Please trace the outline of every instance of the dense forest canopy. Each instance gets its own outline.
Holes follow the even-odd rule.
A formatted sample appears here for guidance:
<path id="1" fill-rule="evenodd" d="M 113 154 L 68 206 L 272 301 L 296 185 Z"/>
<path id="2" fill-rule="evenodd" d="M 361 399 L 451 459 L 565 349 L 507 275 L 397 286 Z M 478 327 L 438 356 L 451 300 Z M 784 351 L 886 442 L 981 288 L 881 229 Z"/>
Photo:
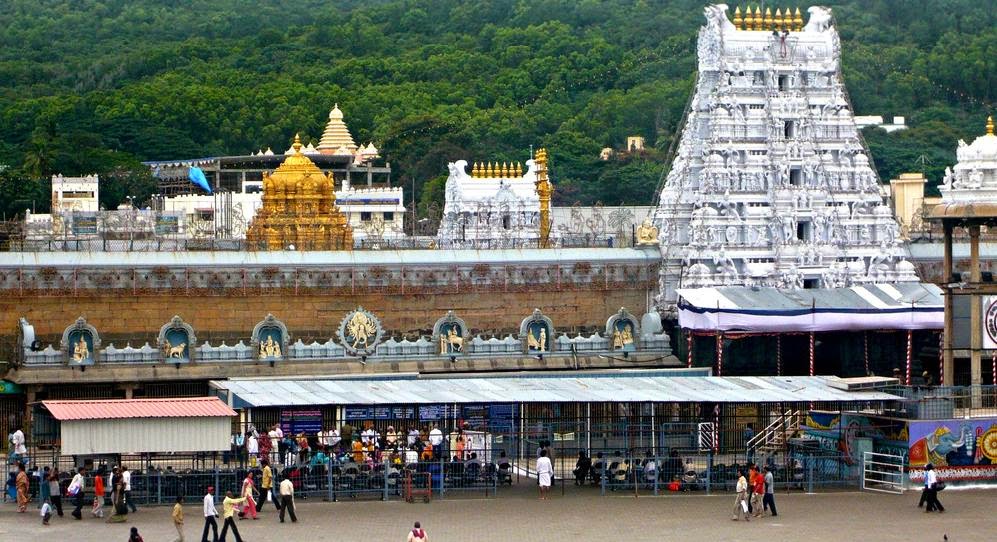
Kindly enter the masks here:
<path id="1" fill-rule="evenodd" d="M 248 153 L 267 146 L 283 150 L 297 131 L 317 139 L 333 103 L 340 103 L 356 141 L 374 141 L 406 187 L 414 185 L 423 204 L 440 199 L 448 160 L 526 161 L 530 145 L 549 148 L 559 203 L 651 204 L 694 81 L 696 32 L 703 21 L 703 1 L 595 0 L 305 0 L 258 2 L 246 0 L 7 0 L 0 14 L 0 182 L 0 208 L 7 216 L 36 204 L 40 212 L 47 207 L 48 175 L 101 173 L 103 205 L 113 207 L 128 194 L 145 197 L 155 188 L 139 161 Z M 872 128 L 865 133 L 884 181 L 904 171 L 924 171 L 935 185 L 945 167 L 954 163 L 956 140 L 978 136 L 997 93 L 997 28 L 993 3 L 973 0 L 848 0 L 831 3 L 843 44 L 845 80 L 857 114 L 904 115 L 911 129 L 891 134 Z M 620 147 L 628 135 L 644 135 L 651 150 L 643 158 L 599 162 L 601 147 Z"/>

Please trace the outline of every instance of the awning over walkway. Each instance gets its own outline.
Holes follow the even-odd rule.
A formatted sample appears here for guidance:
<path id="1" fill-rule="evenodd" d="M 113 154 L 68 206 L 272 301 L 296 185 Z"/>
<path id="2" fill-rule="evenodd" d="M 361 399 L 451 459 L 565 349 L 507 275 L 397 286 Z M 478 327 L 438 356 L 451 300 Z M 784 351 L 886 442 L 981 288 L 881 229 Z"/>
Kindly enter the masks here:
<path id="1" fill-rule="evenodd" d="M 900 283 L 856 286 L 844 288 L 816 289 L 783 289 L 739 286 L 689 289 L 679 289 L 679 323 L 682 328 L 695 331 L 795 332 L 895 329 L 943 329 L 944 309 L 941 289 L 930 283 Z"/>
<path id="2" fill-rule="evenodd" d="M 211 382 L 212 387 L 230 392 L 232 405 L 237 408 L 334 405 L 474 404 L 561 402 L 565 403 L 606 402 L 671 402 L 694 403 L 704 402 L 737 403 L 893 401 L 903 399 L 895 395 L 873 391 L 846 391 L 845 380 L 828 376 L 806 377 L 739 377 L 663 376 L 586 376 L 400 379 L 396 380 L 311 380 L 243 379 Z"/>

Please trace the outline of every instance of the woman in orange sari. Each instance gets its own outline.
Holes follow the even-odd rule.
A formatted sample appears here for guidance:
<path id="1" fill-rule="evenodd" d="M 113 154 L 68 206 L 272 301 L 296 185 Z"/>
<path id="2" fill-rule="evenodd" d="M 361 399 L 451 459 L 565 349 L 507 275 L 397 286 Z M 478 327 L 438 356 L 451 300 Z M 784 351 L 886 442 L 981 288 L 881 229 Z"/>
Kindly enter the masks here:
<path id="1" fill-rule="evenodd" d="M 15 482 L 16 488 L 17 513 L 22 513 L 26 512 L 27 506 L 29 499 L 29 480 L 25 470 L 25 466 L 23 462 L 18 462 L 18 471 Z"/>

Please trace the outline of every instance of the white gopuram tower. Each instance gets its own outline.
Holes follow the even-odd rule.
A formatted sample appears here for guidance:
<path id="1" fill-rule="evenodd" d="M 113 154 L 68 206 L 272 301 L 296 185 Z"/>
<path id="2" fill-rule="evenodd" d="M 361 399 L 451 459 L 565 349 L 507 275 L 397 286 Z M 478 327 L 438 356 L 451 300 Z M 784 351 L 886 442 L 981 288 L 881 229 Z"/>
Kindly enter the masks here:
<path id="1" fill-rule="evenodd" d="M 898 238 L 899 226 L 879 193 L 879 182 L 853 116 L 840 72 L 840 42 L 828 8 L 810 7 L 806 27 L 798 9 L 795 14 L 757 10 L 728 19 L 726 5 L 706 7 L 707 24 L 700 30 L 698 41 L 698 77 L 675 158 L 666 179 L 655 216 L 663 259 L 658 302 L 664 309 L 676 303 L 676 288 L 741 285 L 787 288 L 820 288 L 875 283 L 919 280 Z"/>

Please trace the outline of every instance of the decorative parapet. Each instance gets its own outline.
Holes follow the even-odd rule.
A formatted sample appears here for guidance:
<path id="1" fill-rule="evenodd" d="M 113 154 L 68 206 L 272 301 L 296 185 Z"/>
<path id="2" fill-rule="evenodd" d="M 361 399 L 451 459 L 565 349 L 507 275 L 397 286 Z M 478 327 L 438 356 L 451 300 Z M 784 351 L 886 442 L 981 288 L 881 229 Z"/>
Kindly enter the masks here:
<path id="1" fill-rule="evenodd" d="M 241 266 L 233 268 L 200 266 L 194 267 L 153 265 L 147 266 L 82 268 L 78 267 L 32 266 L 0 267 L 0 293 L 21 297 L 132 296 L 199 296 L 251 297 L 318 294 L 335 295 L 393 294 L 414 295 L 450 293 L 547 291 L 644 289 L 657 287 L 658 263 L 647 261 L 590 263 L 559 260 L 502 264 L 471 263 L 451 264 L 442 257 L 440 263 L 429 265 L 284 266 L 280 265 Z"/>
<path id="2" fill-rule="evenodd" d="M 473 333 L 466 323 L 451 312 L 436 322 L 432 336 L 382 338 L 385 332 L 376 317 L 359 307 L 344 318 L 344 326 L 348 327 L 354 316 L 360 314 L 369 319 L 374 331 L 369 335 L 366 347 L 358 343 L 356 348 L 352 347 L 352 333 L 360 331 L 345 329 L 324 342 L 314 341 L 308 344 L 300 340 L 289 343 L 290 332 L 270 314 L 253 329 L 249 340 L 241 340 L 231 345 L 223 342 L 215 346 L 206 341 L 197 345 L 193 328 L 177 315 L 160 329 L 157 345 L 144 344 L 140 347 L 109 345 L 105 348 L 93 348 L 91 365 L 136 364 L 220 363 L 270 361 L 259 357 L 260 338 L 266 330 L 281 330 L 283 361 L 321 360 L 350 362 L 351 358 L 364 357 L 370 362 L 417 358 L 426 359 L 460 356 L 472 358 L 491 357 L 515 357 L 525 355 L 572 355 L 578 353 L 628 351 L 614 346 L 614 332 L 604 335 L 599 332 L 557 335 L 552 321 L 537 309 L 521 323 L 519 333 L 489 336 Z M 620 329 L 620 325 L 633 325 L 634 350 L 659 352 L 665 355 L 671 353 L 668 336 L 655 330 L 643 334 L 636 317 L 622 309 L 607 320 L 608 329 Z M 35 350 L 26 349 L 23 364 L 29 368 L 67 364 L 66 349 L 49 346 Z M 460 328 L 460 350 L 452 349 L 442 353 L 440 337 L 449 336 L 455 326 Z M 100 344 L 96 331 L 79 321 L 68 329 L 70 334 L 66 344 L 72 345 L 73 332 L 84 330 L 92 333 L 97 342 L 86 345 Z M 182 354 L 178 348 L 182 342 L 184 346 Z M 26 320 L 21 324 L 30 326 Z"/>

